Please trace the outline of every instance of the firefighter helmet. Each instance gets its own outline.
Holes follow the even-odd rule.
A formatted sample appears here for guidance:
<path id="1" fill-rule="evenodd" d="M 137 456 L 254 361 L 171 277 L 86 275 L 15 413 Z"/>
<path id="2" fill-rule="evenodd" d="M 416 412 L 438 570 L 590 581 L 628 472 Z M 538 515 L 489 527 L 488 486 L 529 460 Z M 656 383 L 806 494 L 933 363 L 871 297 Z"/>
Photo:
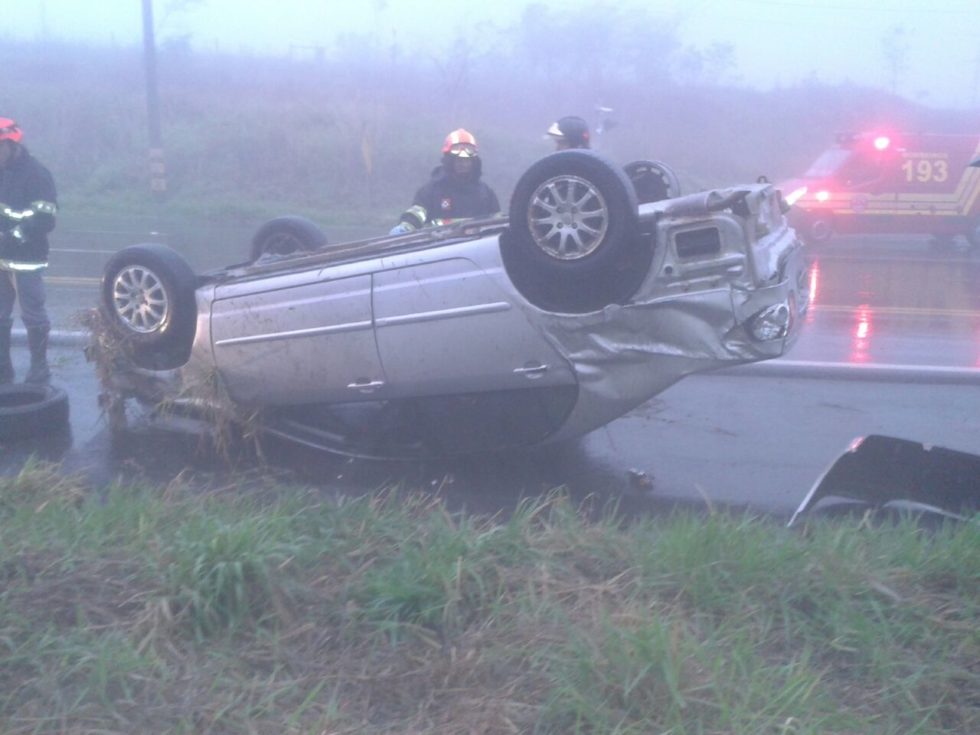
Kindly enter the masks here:
<path id="1" fill-rule="evenodd" d="M 14 120 L 8 118 L 0 117 L 0 140 L 11 140 L 19 143 L 22 138 L 22 131 Z"/>
<path id="2" fill-rule="evenodd" d="M 559 119 L 549 127 L 547 134 L 565 147 L 570 148 L 590 148 L 590 134 L 588 125 L 583 118 L 575 116 L 567 116 Z"/>
<path id="3" fill-rule="evenodd" d="M 475 137 L 465 129 L 460 128 L 449 133 L 445 139 L 442 149 L 442 153 L 462 158 L 478 157 L 478 149 Z"/>

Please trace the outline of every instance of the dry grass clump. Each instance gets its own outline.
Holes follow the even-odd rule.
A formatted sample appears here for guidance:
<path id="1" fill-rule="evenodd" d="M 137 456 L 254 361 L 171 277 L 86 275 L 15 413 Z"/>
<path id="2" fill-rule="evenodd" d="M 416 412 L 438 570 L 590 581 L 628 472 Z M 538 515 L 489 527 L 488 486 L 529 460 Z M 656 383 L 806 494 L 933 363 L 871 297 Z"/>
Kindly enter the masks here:
<path id="1" fill-rule="evenodd" d="M 91 309 L 78 315 L 79 322 L 89 333 L 90 339 L 85 351 L 88 361 L 94 364 L 101 388 L 99 403 L 107 418 L 111 430 L 120 431 L 128 427 L 126 403 L 134 399 L 156 418 L 197 421 L 201 429 L 201 441 L 215 454 L 229 459 L 238 451 L 250 452 L 253 456 L 262 457 L 259 429 L 262 421 L 262 412 L 257 409 L 240 407 L 231 400 L 216 370 L 181 370 L 171 374 L 155 374 L 144 365 L 148 360 L 152 363 L 153 351 L 136 352 L 133 344 L 120 335 L 100 309 Z"/>
<path id="2" fill-rule="evenodd" d="M 57 464 L 29 459 L 23 468 L 17 475 L 3 479 L 0 483 L 0 520 L 7 513 L 12 513 L 18 507 L 29 506 L 33 512 L 40 512 L 50 505 L 62 507 L 76 507 L 81 505 L 87 495 L 85 484 L 78 475 L 64 475 Z"/>

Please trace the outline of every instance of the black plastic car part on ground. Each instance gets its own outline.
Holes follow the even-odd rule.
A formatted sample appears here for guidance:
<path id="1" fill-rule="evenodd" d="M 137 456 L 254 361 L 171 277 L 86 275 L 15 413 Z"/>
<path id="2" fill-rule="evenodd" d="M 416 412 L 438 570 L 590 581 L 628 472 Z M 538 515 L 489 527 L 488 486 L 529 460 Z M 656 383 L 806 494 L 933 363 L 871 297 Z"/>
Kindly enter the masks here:
<path id="1" fill-rule="evenodd" d="M 250 252 L 252 262 L 265 255 L 286 255 L 298 252 L 311 252 L 327 244 L 327 237 L 317 225 L 304 217 L 296 216 L 281 216 L 267 222 L 260 227 L 253 238 Z"/>
<path id="2" fill-rule="evenodd" d="M 48 385 L 18 384 L 7 384 L 0 386 L 0 441 L 16 441 L 42 435 L 54 433 L 61 430 L 69 423 L 69 405 L 67 393 L 62 389 Z"/>
<path id="3" fill-rule="evenodd" d="M 862 501 L 875 506 L 883 506 L 891 502 L 904 501 L 962 518 L 966 518 L 980 511 L 980 455 L 883 435 L 870 435 L 856 438 L 819 478 L 791 518 L 789 526 L 826 496 Z"/>
<path id="4" fill-rule="evenodd" d="M 102 308 L 112 329 L 127 341 L 138 364 L 159 368 L 174 367 L 185 361 L 189 353 L 197 315 L 194 294 L 198 279 L 186 261 L 170 248 L 156 243 L 146 243 L 127 247 L 112 256 L 106 264 L 101 288 Z"/>
<path id="5" fill-rule="evenodd" d="M 647 274 L 652 255 L 651 238 L 640 233 L 637 197 L 633 185 L 621 169 L 590 150 L 567 150 L 555 153 L 533 164 L 517 182 L 510 204 L 509 229 L 500 238 L 501 255 L 512 282 L 530 302 L 545 310 L 572 313 L 595 311 L 614 303 L 623 303 L 633 295 Z"/>

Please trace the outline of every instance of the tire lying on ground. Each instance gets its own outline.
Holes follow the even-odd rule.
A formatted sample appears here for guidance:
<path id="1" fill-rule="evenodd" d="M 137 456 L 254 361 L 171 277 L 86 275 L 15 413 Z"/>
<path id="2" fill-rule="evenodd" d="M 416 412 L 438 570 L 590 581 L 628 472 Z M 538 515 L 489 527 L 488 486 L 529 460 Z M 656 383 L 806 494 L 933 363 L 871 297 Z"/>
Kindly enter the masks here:
<path id="1" fill-rule="evenodd" d="M 101 289 L 101 308 L 111 328 L 129 347 L 133 357 L 141 366 L 165 369 L 183 364 L 189 354 L 196 321 L 195 292 L 197 277 L 185 259 L 169 247 L 155 243 L 132 245 L 113 255 L 104 268 Z"/>
<path id="2" fill-rule="evenodd" d="M 297 216 L 282 216 L 271 220 L 262 225 L 253 237 L 250 254 L 253 262 L 266 254 L 287 255 L 292 253 L 313 251 L 327 244 L 327 237 L 317 225 L 308 219 Z"/>
<path id="3" fill-rule="evenodd" d="M 637 160 L 626 165 L 623 170 L 632 183 L 639 203 L 650 203 L 680 196 L 681 190 L 679 179 L 671 168 L 662 162 L 649 160 Z"/>
<path id="4" fill-rule="evenodd" d="M 69 418 L 69 406 L 67 393 L 62 389 L 47 385 L 15 384 L 0 385 L 0 441 L 14 441 L 57 432 L 67 426 Z"/>
<path id="5" fill-rule="evenodd" d="M 501 255 L 511 281 L 531 303 L 545 310 L 570 313 L 585 313 L 628 300 L 645 278 L 652 258 L 650 239 L 640 235 L 637 198 L 632 184 L 620 168 L 591 150 L 567 150 L 554 153 L 533 164 L 518 181 L 510 202 L 508 230 L 500 236 Z"/>

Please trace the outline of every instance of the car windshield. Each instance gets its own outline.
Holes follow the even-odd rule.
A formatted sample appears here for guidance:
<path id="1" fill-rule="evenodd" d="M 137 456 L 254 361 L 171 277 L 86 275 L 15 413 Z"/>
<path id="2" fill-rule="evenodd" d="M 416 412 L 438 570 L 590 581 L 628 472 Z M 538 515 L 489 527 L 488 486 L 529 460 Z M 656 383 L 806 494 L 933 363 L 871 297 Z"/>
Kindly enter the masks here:
<path id="1" fill-rule="evenodd" d="M 835 148 L 825 151 L 810 167 L 805 174 L 805 178 L 824 178 L 832 175 L 841 169 L 844 165 L 852 156 L 852 152 L 848 150 Z"/>

